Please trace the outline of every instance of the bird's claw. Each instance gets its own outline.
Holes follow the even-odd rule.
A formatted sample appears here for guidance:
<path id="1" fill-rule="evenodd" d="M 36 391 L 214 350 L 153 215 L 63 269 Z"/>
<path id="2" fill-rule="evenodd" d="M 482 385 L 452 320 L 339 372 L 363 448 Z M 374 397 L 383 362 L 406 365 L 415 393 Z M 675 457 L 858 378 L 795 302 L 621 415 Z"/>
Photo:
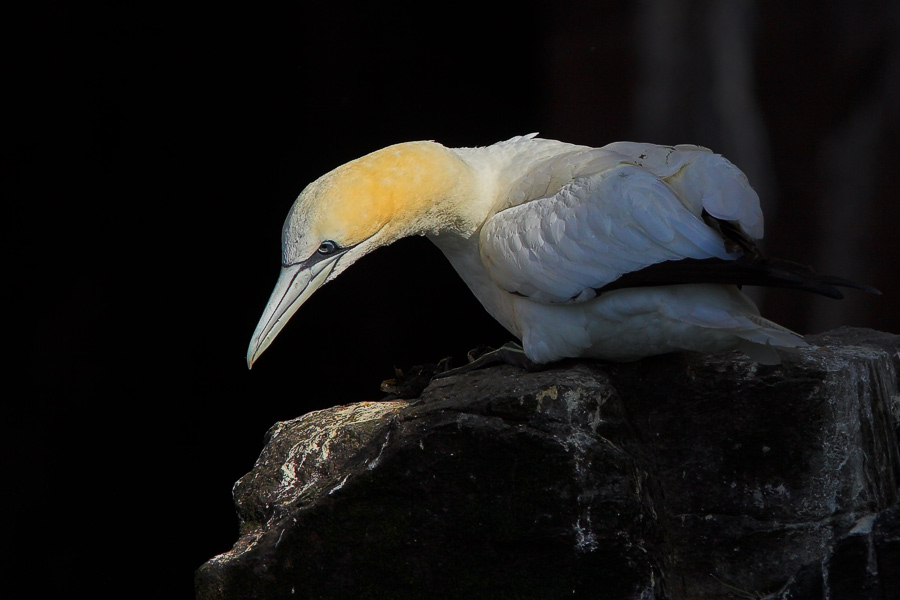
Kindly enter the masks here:
<path id="1" fill-rule="evenodd" d="M 509 342 L 497 349 L 486 346 L 480 346 L 466 354 L 470 362 L 466 365 L 436 373 L 433 378 L 437 379 L 467 373 L 490 366 L 505 364 L 517 367 L 530 372 L 541 370 L 542 366 L 535 363 L 528 359 L 522 347 L 514 342 Z"/>

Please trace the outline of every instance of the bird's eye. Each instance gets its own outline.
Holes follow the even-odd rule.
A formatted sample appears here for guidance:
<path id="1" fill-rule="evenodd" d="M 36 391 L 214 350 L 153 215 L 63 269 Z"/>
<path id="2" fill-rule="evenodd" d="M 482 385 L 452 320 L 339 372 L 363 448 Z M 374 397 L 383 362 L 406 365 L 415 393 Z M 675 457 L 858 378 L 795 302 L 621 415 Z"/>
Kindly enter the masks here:
<path id="1" fill-rule="evenodd" d="M 338 249 L 338 245 L 334 242 L 329 240 L 326 240 L 321 243 L 317 251 L 318 253 L 323 255 L 327 255 L 332 253 Z"/>

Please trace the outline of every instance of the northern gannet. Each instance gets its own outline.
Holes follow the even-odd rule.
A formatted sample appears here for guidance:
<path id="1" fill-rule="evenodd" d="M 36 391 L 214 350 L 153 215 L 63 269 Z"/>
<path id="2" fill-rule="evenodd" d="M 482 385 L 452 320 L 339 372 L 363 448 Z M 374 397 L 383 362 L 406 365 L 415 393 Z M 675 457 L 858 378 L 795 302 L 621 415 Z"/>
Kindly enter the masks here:
<path id="1" fill-rule="evenodd" d="M 758 197 L 743 173 L 725 158 L 702 147 L 689 145 L 663 146 L 623 141 L 596 148 L 537 138 L 535 133 L 481 148 L 448 148 L 429 140 L 392 145 L 338 167 L 307 186 L 292 205 L 282 229 L 282 270 L 248 348 L 247 363 L 250 368 L 296 311 L 320 287 L 369 252 L 409 235 L 425 235 L 438 246 L 487 311 L 519 340 L 529 360 L 541 364 L 568 357 L 594 357 L 622 362 L 679 350 L 718 353 L 738 348 L 760 363 L 773 364 L 780 360 L 774 348 L 806 345 L 799 335 L 762 317 L 754 303 L 738 289 L 741 284 L 792 287 L 840 298 L 836 285 L 872 289 L 843 279 L 819 276 L 799 264 L 763 259 L 754 241 L 763 237 L 763 218 Z"/>

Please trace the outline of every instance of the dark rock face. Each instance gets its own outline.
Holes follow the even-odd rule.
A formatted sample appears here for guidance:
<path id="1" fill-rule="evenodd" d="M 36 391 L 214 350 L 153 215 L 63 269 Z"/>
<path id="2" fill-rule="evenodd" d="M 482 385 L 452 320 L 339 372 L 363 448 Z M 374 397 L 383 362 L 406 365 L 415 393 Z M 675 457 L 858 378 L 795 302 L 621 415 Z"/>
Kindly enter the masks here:
<path id="1" fill-rule="evenodd" d="M 628 364 L 572 363 L 534 374 L 503 366 L 435 381 L 417 401 L 368 402 L 333 408 L 274 425 L 255 468 L 236 484 L 234 493 L 243 532 L 232 551 L 213 558 L 196 573 L 198 599 L 279 598 L 644 598 L 897 598 L 900 588 L 900 457 L 898 453 L 900 337 L 866 330 L 842 329 L 810 339 L 819 346 L 784 353 L 782 366 L 760 366 L 738 354 L 725 356 L 671 355 Z"/>

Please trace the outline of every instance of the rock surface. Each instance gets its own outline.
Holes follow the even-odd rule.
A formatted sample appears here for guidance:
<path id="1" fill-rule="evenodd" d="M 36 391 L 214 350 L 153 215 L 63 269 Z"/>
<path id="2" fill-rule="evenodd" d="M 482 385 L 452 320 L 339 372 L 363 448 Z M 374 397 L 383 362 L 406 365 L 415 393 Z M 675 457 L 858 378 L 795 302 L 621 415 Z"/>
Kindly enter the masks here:
<path id="1" fill-rule="evenodd" d="M 236 484 L 234 492 L 242 533 L 233 550 L 211 559 L 196 572 L 196 592 L 200 600 L 258 598 L 587 598 L 608 599 L 816 598 L 900 598 L 900 452 L 898 448 L 900 336 L 859 329 L 842 329 L 809 338 L 815 347 L 783 352 L 783 365 L 762 367 L 737 353 L 725 356 L 671 355 L 625 364 L 573 362 L 534 374 L 504 366 L 434 381 L 416 401 L 366 402 L 319 411 L 273 426 L 256 467 Z"/>

